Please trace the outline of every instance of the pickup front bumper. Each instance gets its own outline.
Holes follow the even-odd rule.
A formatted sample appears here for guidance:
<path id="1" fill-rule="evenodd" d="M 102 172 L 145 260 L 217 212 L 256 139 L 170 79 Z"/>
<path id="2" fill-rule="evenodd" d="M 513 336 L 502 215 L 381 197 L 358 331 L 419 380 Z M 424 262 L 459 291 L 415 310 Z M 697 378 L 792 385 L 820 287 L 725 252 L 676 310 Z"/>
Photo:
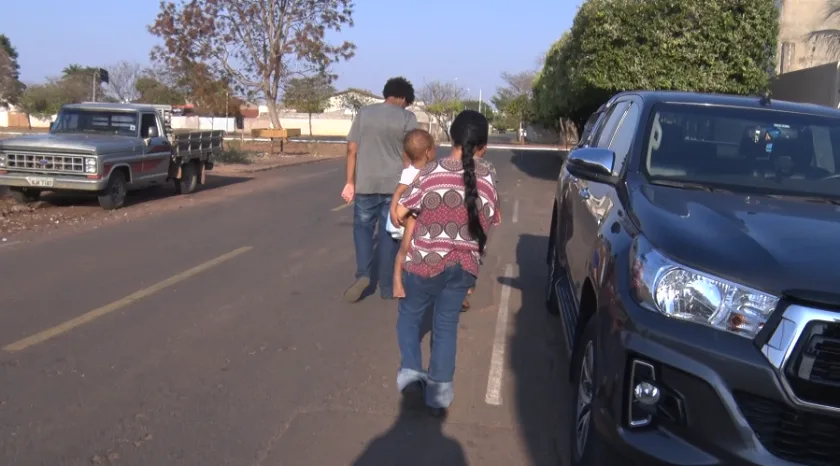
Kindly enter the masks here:
<path id="1" fill-rule="evenodd" d="M 598 302 L 609 303 L 599 314 L 600 353 L 598 366 L 601 395 L 593 408 L 594 423 L 605 443 L 630 464 L 646 465 L 667 464 L 696 465 L 804 465 L 827 466 L 840 465 L 840 387 L 816 383 L 820 377 L 836 377 L 840 362 L 840 354 L 822 354 L 806 364 L 795 356 L 815 338 L 802 330 L 813 327 L 814 315 L 830 322 L 833 314 L 840 333 L 840 314 L 824 311 L 803 313 L 800 306 L 782 303 L 778 312 L 786 316 L 773 319 L 755 341 L 699 325 L 677 321 L 640 308 L 626 291 Z M 634 394 L 634 387 L 644 382 L 657 386 L 660 395 L 655 405 L 643 405 Z M 821 344 L 834 337 L 827 331 L 819 336 Z M 783 362 L 775 356 L 780 351 L 788 356 Z M 816 373 L 819 364 L 828 370 Z M 800 377 L 807 368 L 807 379 Z M 803 315 L 812 316 L 807 322 Z"/>
<path id="2" fill-rule="evenodd" d="M 18 172 L 9 171 L 5 173 L 0 173 L 0 185 L 5 186 L 27 188 L 37 190 L 60 190 L 96 192 L 105 189 L 108 181 L 107 178 L 93 179 L 89 179 L 85 176 L 81 175 L 67 175 Z"/>

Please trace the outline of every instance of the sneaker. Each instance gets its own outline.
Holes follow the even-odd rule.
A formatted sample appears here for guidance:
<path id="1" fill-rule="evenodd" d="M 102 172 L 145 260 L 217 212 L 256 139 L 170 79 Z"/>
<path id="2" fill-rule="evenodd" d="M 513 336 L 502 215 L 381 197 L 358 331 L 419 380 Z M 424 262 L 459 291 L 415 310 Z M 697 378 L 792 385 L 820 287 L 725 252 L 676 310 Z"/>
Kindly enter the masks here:
<path id="1" fill-rule="evenodd" d="M 344 299 L 349 303 L 353 303 L 358 302 L 361 298 L 363 294 L 370 284 L 370 278 L 365 276 L 359 278 L 344 292 Z"/>

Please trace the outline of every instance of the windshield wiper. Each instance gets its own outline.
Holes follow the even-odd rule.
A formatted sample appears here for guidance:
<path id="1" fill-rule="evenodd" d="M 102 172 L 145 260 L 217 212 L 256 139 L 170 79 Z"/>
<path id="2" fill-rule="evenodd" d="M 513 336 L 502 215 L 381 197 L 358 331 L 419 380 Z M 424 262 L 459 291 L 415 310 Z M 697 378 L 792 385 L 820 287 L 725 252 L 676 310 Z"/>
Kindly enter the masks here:
<path id="1" fill-rule="evenodd" d="M 704 191 L 711 192 L 721 191 L 721 189 L 712 187 L 704 184 L 693 182 L 682 181 L 672 180 L 656 179 L 651 181 L 652 184 L 669 187 L 682 188 L 687 189 L 700 190 Z"/>
<path id="2" fill-rule="evenodd" d="M 791 194 L 768 194 L 767 197 L 778 199 L 792 199 L 799 200 L 807 202 L 816 203 L 830 204 L 835 205 L 840 205 L 840 199 L 829 198 L 825 197 L 811 196 L 806 196 Z"/>

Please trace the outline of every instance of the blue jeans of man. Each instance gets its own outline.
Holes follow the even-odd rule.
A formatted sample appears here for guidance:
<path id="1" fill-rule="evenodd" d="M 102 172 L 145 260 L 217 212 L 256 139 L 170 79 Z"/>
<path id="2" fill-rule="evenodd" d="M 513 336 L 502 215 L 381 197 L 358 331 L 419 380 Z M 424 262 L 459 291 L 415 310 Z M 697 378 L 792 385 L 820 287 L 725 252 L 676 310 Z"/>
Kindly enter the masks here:
<path id="1" fill-rule="evenodd" d="M 386 230 L 390 209 L 391 194 L 357 194 L 355 197 L 353 234 L 357 268 L 355 278 L 366 277 L 371 278 L 374 255 L 374 234 L 378 226 L 377 252 L 378 256 L 378 284 L 381 296 L 387 298 L 393 297 L 393 273 L 396 256 L 399 249 L 399 243 L 391 237 Z"/>
<path id="2" fill-rule="evenodd" d="M 458 265 L 447 267 L 441 274 L 428 278 L 405 272 L 403 276 L 406 298 L 400 300 L 398 308 L 397 330 L 398 342 L 401 354 L 401 364 L 397 377 L 397 385 L 400 391 L 410 384 L 419 381 L 425 384 L 426 405 L 433 408 L 448 408 L 454 398 L 453 381 L 455 370 L 458 326 L 462 304 L 468 290 L 475 285 L 476 277 L 465 271 Z M 424 314 L 433 307 L 431 358 L 428 372 L 423 369 L 420 328 Z"/>

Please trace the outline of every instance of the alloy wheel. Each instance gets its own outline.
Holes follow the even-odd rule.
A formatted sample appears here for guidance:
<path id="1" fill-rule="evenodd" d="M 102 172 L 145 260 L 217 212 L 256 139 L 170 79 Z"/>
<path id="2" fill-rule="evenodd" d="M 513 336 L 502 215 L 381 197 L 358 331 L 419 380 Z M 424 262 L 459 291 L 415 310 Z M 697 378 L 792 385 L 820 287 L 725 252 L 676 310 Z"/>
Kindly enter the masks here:
<path id="1" fill-rule="evenodd" d="M 586 447 L 590 427 L 594 380 L 594 348 L 592 340 L 589 340 L 586 345 L 581 363 L 580 374 L 577 390 L 578 390 L 575 429 L 576 427 L 577 450 L 578 454 L 582 456 Z"/>

